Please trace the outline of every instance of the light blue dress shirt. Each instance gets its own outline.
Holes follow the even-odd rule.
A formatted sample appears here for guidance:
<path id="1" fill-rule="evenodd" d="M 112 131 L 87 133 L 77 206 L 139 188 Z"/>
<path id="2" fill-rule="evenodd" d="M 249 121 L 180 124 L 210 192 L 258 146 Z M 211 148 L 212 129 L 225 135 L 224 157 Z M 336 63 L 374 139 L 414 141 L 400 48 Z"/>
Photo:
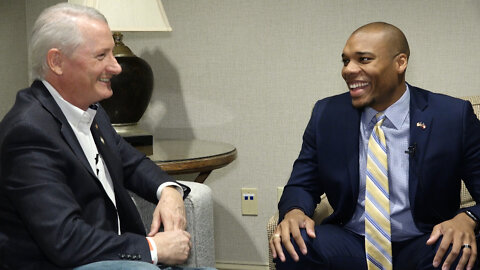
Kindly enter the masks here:
<path id="1" fill-rule="evenodd" d="M 390 192 L 390 204 L 392 241 L 403 241 L 422 234 L 418 229 L 414 223 L 411 211 L 409 196 L 409 154 L 405 152 L 409 146 L 410 113 L 409 115 L 410 92 L 407 84 L 407 89 L 400 99 L 385 110 L 384 113 L 386 117 L 382 126 L 386 138 L 388 161 L 388 173 Z M 355 211 L 351 220 L 346 224 L 345 228 L 363 236 L 365 230 L 364 226 L 366 171 L 366 160 L 368 149 L 368 141 L 375 123 L 373 119 L 378 112 L 371 108 L 367 107 L 362 114 L 360 126 L 359 151 L 359 195 Z"/>

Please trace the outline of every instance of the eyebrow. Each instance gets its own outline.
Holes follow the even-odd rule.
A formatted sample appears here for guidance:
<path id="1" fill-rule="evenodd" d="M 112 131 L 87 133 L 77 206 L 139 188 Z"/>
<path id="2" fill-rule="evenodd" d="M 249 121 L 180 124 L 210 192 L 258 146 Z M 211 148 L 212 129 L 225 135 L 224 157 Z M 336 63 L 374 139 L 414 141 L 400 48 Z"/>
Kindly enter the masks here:
<path id="1" fill-rule="evenodd" d="M 355 52 L 355 55 L 361 56 L 364 55 L 374 55 L 373 53 L 369 52 Z M 341 56 L 342 58 L 346 57 L 346 56 L 343 52 Z"/>
<path id="2" fill-rule="evenodd" d="M 373 53 L 369 52 L 356 52 L 355 54 L 359 55 L 363 55 L 368 54 L 373 55 Z"/>

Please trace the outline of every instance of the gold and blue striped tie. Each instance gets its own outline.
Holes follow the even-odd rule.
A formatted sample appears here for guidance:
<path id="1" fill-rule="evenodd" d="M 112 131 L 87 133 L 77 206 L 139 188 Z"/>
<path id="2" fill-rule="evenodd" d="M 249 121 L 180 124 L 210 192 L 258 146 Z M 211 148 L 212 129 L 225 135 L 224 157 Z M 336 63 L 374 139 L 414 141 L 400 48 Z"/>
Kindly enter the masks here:
<path id="1" fill-rule="evenodd" d="M 377 269 L 392 269 L 391 229 L 390 216 L 390 207 L 389 192 L 388 173 L 386 141 L 384 133 L 381 127 L 385 118 L 381 112 L 376 115 L 377 122 L 374 127 L 368 143 L 365 203 L 365 245 L 368 270 Z"/>

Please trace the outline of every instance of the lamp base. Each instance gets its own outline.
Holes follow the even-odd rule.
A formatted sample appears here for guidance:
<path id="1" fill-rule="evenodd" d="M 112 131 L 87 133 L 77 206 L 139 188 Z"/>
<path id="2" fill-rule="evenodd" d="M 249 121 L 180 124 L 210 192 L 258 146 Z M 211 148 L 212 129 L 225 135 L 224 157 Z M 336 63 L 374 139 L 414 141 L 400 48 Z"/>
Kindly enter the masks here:
<path id="1" fill-rule="evenodd" d="M 153 154 L 153 135 L 147 132 L 142 129 L 136 124 L 123 125 L 119 124 L 112 124 L 117 133 L 125 139 L 129 143 L 138 150 L 148 156 Z"/>
<path id="2" fill-rule="evenodd" d="M 118 63 L 122 69 L 121 73 L 111 78 L 111 87 L 113 91 L 113 96 L 100 102 L 110 118 L 111 124 L 120 124 L 124 125 L 132 123 L 137 123 L 141 118 L 148 106 L 153 90 L 153 82 L 154 84 L 153 72 L 149 64 L 144 60 L 134 55 L 132 51 L 123 43 L 122 39 L 123 35 L 119 32 L 114 32 L 113 37 L 115 41 L 115 46 L 113 50 L 114 55 Z"/>

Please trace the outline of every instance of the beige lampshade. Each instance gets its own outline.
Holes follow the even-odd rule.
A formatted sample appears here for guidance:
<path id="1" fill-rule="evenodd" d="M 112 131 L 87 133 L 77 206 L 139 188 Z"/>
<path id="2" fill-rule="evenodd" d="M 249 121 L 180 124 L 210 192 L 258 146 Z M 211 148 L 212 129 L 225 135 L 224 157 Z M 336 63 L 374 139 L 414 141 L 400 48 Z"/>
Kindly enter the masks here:
<path id="1" fill-rule="evenodd" d="M 169 23 L 162 4 L 160 0 L 68 0 L 69 3 L 77 4 L 92 7 L 98 10 L 107 18 L 111 31 L 173 31 Z"/>

